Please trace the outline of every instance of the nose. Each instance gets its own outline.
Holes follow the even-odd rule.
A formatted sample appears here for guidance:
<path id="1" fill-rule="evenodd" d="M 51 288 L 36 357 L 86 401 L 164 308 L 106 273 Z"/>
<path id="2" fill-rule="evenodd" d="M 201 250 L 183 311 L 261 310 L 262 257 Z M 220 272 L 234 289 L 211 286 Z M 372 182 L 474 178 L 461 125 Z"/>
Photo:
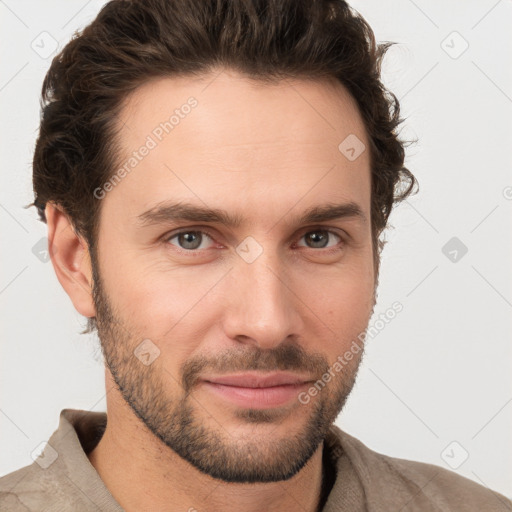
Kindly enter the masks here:
<path id="1" fill-rule="evenodd" d="M 230 276 L 231 280 L 228 303 L 225 310 L 224 323 L 224 329 L 227 336 L 240 342 L 251 343 L 263 349 L 273 348 L 286 341 L 289 337 L 299 334 L 302 327 L 302 320 L 300 314 L 301 301 L 294 290 L 293 283 L 289 277 L 290 272 L 285 272 L 284 263 L 276 256 L 269 255 L 269 251 L 264 251 L 254 262 L 248 263 L 242 259 L 236 262 Z"/>

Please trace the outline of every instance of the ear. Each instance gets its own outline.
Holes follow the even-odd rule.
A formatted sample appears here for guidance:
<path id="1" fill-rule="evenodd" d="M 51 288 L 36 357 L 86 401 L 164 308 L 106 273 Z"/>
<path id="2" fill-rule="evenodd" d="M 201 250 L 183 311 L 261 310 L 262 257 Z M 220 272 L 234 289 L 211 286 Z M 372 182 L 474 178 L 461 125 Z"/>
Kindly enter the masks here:
<path id="1" fill-rule="evenodd" d="M 72 301 L 76 310 L 85 317 L 92 317 L 96 315 L 92 293 L 92 270 L 88 244 L 76 234 L 71 223 L 61 207 L 53 203 L 47 203 L 45 213 L 48 229 L 48 244 L 50 257 L 58 279 L 60 283 Z"/>

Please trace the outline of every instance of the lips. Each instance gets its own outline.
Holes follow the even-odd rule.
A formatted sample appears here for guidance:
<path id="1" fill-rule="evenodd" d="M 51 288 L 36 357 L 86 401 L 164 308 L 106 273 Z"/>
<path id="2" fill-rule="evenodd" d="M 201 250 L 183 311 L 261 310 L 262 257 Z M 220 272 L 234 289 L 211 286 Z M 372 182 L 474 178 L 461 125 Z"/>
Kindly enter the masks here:
<path id="1" fill-rule="evenodd" d="M 297 399 L 297 394 L 312 382 L 311 376 L 280 372 L 267 373 L 255 372 L 247 372 L 233 375 L 207 376 L 203 378 L 201 389 L 221 400 L 237 407 L 255 409 L 263 409 L 283 407 L 294 402 L 296 406 L 300 404 Z"/>
<path id="2" fill-rule="evenodd" d="M 293 374 L 289 372 L 266 373 L 256 372 L 246 372 L 237 374 L 217 376 L 207 376 L 202 379 L 207 382 L 229 386 L 248 388 L 263 388 L 288 385 L 298 385 L 313 381 L 309 375 Z"/>

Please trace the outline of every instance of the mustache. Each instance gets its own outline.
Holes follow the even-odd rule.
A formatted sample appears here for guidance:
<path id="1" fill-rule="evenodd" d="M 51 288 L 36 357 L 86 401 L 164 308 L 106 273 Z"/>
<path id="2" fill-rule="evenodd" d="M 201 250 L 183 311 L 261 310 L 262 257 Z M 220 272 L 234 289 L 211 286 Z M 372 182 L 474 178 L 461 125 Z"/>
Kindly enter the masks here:
<path id="1" fill-rule="evenodd" d="M 185 392 L 189 393 L 201 379 L 201 375 L 206 371 L 214 373 L 231 373 L 247 371 L 296 371 L 320 376 L 328 371 L 329 366 L 325 356 L 317 352 L 307 353 L 301 346 L 294 343 L 280 344 L 276 349 L 262 349 L 255 347 L 249 351 L 247 348 L 231 349 L 215 357 L 197 356 L 186 361 L 181 367 L 181 384 Z"/>

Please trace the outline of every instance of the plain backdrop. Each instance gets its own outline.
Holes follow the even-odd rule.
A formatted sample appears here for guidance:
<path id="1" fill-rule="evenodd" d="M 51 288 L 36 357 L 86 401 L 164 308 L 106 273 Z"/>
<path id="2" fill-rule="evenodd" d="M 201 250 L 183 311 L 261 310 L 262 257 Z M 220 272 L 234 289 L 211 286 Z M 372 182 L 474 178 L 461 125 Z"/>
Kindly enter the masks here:
<path id="1" fill-rule="evenodd" d="M 512 147 L 512 39 L 508 36 L 512 22 L 511 0 L 431 0 L 357 1 L 351 3 L 373 27 L 377 40 L 399 43 L 389 50 L 383 70 L 384 84 L 398 96 L 405 121 L 401 133 L 404 139 L 418 138 L 418 143 L 408 148 L 406 164 L 420 181 L 420 192 L 399 206 L 392 215 L 383 257 L 377 307 L 370 325 L 397 300 L 404 309 L 370 340 L 354 391 L 336 423 L 371 448 L 384 454 L 441 465 L 512 498 L 512 360 L 511 337 L 512 288 L 511 247 L 512 176 L 510 151 Z M 61 287 L 50 262 L 44 258 L 46 226 L 37 220 L 36 210 L 22 207 L 32 201 L 31 160 L 38 127 L 40 87 L 54 52 L 68 42 L 73 32 L 91 21 L 105 2 L 97 0 L 49 1 L 4 0 L 0 2 L 1 72 L 0 78 L 1 136 L 0 222 L 2 229 L 0 291 L 1 316 L 0 401 L 0 475 L 31 463 L 33 450 L 57 428 L 59 413 L 64 407 L 106 411 L 102 364 L 96 336 L 78 335 L 85 323 Z"/>

